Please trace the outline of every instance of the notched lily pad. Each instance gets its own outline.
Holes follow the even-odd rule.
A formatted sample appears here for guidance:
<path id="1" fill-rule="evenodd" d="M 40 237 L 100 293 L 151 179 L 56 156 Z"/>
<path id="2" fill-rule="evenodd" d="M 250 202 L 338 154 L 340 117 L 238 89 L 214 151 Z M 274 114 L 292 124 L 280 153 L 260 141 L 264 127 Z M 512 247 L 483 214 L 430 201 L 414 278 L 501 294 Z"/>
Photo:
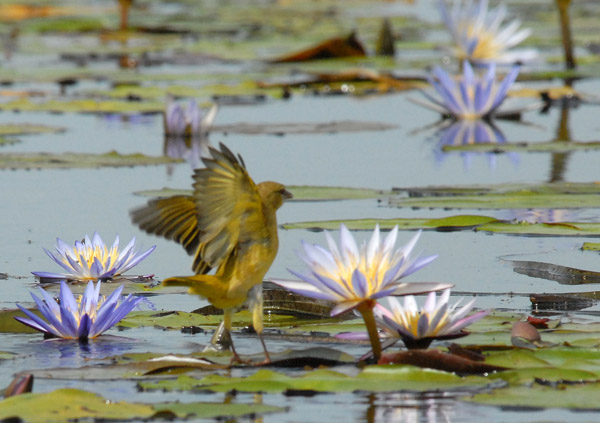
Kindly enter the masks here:
<path id="1" fill-rule="evenodd" d="M 68 168 L 87 168 L 110 167 L 125 167 L 157 165 L 180 162 L 183 160 L 166 157 L 154 157 L 141 154 L 131 154 L 123 155 L 114 151 L 102 154 L 65 153 L 58 154 L 52 153 L 8 153 L 0 154 L 0 169 L 45 169 Z"/>

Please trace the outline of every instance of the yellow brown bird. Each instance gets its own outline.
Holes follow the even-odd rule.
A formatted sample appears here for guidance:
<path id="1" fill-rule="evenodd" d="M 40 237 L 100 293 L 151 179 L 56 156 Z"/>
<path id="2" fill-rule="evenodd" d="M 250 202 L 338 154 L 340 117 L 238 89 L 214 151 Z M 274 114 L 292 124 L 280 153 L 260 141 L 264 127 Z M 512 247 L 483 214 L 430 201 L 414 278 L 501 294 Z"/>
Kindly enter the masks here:
<path id="1" fill-rule="evenodd" d="M 188 292 L 205 298 L 213 305 L 224 310 L 224 326 L 228 333 L 231 329 L 233 312 L 245 302 L 252 288 L 261 284 L 266 273 L 276 257 L 278 246 L 276 212 L 291 195 L 282 184 L 269 181 L 255 184 L 249 175 L 241 156 L 235 156 L 222 142 L 218 149 L 210 147 L 210 157 L 203 158 L 204 168 L 196 169 L 193 176 L 193 194 L 154 199 L 145 206 L 131 211 L 132 220 L 143 230 L 180 243 L 194 258 L 192 268 L 196 275 L 171 277 L 162 281 L 165 286 L 185 286 L 189 288 Z M 261 334 L 263 328 L 262 311 L 262 301 L 256 301 L 253 310 L 253 324 L 263 346 L 267 360 L 270 359 Z M 239 358 L 232 344 L 235 359 Z M 206 274 L 214 268 L 214 274 Z"/>

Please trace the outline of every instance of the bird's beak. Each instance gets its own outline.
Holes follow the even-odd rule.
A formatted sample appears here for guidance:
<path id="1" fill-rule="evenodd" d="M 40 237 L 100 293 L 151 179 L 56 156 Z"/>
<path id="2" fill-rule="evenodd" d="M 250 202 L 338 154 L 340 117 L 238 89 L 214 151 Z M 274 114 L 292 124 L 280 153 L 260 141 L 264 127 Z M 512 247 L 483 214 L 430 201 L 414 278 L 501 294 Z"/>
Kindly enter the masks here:
<path id="1" fill-rule="evenodd" d="M 286 189 L 285 188 L 282 192 L 282 196 L 284 200 L 284 201 L 293 198 L 293 196 L 291 192 L 290 192 Z"/>

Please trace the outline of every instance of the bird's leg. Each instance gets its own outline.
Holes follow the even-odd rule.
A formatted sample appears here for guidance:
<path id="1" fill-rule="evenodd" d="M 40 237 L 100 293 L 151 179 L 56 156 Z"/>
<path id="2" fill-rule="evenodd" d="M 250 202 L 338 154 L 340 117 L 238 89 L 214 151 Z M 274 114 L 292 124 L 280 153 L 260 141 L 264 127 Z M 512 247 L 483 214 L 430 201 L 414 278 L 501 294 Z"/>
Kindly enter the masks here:
<path id="1" fill-rule="evenodd" d="M 263 297 L 262 284 L 255 285 L 249 292 L 248 295 L 249 306 L 252 312 L 253 326 L 262 345 L 265 355 L 265 360 L 262 364 L 266 364 L 272 362 L 264 340 L 262 333 L 264 327 L 263 318 Z"/>
<path id="2" fill-rule="evenodd" d="M 244 360 L 241 359 L 234 346 L 233 340 L 231 336 L 231 332 L 234 309 L 230 308 L 224 310 L 223 331 L 223 336 L 227 337 L 229 342 L 229 346 L 233 354 L 232 361 L 231 359 L 231 364 L 238 362 L 239 363 L 244 363 Z"/>

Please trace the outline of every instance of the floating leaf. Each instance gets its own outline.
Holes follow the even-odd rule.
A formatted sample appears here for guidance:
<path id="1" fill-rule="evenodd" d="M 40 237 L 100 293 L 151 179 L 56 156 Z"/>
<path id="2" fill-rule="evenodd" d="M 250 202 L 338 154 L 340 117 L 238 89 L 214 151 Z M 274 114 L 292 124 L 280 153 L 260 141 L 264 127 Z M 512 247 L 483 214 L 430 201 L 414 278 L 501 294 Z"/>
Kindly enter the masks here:
<path id="1" fill-rule="evenodd" d="M 519 222 L 511 221 L 502 221 L 493 217 L 477 215 L 458 215 L 449 217 L 429 219 L 421 218 L 375 219 L 374 218 L 301 222 L 281 224 L 284 229 L 333 230 L 338 230 L 342 222 L 351 230 L 371 230 L 378 223 L 382 230 L 390 230 L 396 225 L 403 230 L 426 229 L 432 229 L 445 232 L 465 230 L 470 230 L 517 235 L 560 236 L 600 236 L 600 223 L 577 222 L 573 223 L 566 222 L 557 224 Z"/>
<path id="2" fill-rule="evenodd" d="M 129 114 L 138 113 L 162 113 L 164 109 L 164 104 L 160 102 L 122 101 L 112 100 L 87 99 L 67 100 L 49 100 L 44 102 L 32 101 L 28 98 L 21 98 L 13 101 L 0 103 L 0 110 L 25 111 L 41 111 L 63 113 L 67 112 L 84 113 L 125 113 Z"/>
<path id="3" fill-rule="evenodd" d="M 522 190 L 500 194 L 492 193 L 488 194 L 470 195 L 415 198 L 390 198 L 390 205 L 394 207 L 462 209 L 549 209 L 558 208 L 562 209 L 583 208 L 600 208 L 600 196 L 583 194 L 548 194 Z"/>
<path id="4" fill-rule="evenodd" d="M 538 384 L 531 386 L 518 386 L 495 390 L 490 393 L 481 393 L 464 400 L 489 405 L 525 408 L 558 408 L 581 409 L 599 410 L 598 397 L 600 393 L 600 382 L 575 385 L 557 383 L 550 386 L 542 386 Z"/>
<path id="5" fill-rule="evenodd" d="M 516 142 L 497 144 L 499 143 L 479 143 L 455 145 L 444 145 L 441 151 L 448 152 L 464 152 L 483 153 L 534 152 L 549 152 L 554 153 L 574 151 L 583 151 L 600 149 L 600 141 L 578 142 Z"/>
<path id="6" fill-rule="evenodd" d="M 290 134 L 313 134 L 349 132 L 374 131 L 382 131 L 395 128 L 396 126 L 380 122 L 362 121 L 351 121 L 336 121 L 317 123 L 296 123 L 296 122 L 272 124 L 244 123 L 240 123 L 225 125 L 213 125 L 209 131 L 213 132 L 234 133 L 252 135 L 259 134 L 278 135 L 280 136 Z"/>
<path id="7" fill-rule="evenodd" d="M 600 283 L 600 272 L 597 272 L 569 267 L 550 263 L 531 261 L 523 261 L 511 260 L 510 262 L 513 266 L 514 272 L 537 278 L 552 280 L 564 285 L 570 285 L 593 284 Z"/>
<path id="8" fill-rule="evenodd" d="M 149 419 L 157 412 L 151 405 L 137 404 L 122 402 L 111 402 L 93 393 L 75 389 L 60 389 L 49 393 L 29 393 L 10 397 L 0 401 L 0 419 L 17 418 L 29 422 L 70 421 L 84 419 L 120 420 L 127 419 Z"/>
<path id="9" fill-rule="evenodd" d="M 486 378 L 476 376 L 460 377 L 450 373 L 427 369 L 421 369 L 409 366 L 384 365 L 386 366 L 368 366 L 356 376 L 350 376 L 336 371 L 319 369 L 307 373 L 298 377 L 294 377 L 281 373 L 268 370 L 260 370 L 248 377 L 229 377 L 218 375 L 210 375 L 200 379 L 192 378 L 188 376 L 181 376 L 176 380 L 167 380 L 156 382 L 140 382 L 139 386 L 143 389 L 180 390 L 208 390 L 218 392 L 267 392 L 271 393 L 282 392 L 312 392 L 381 392 L 450 390 L 459 389 L 482 389 L 490 383 Z"/>
<path id="10" fill-rule="evenodd" d="M 7 398 L 0 402 L 0 419 L 7 419 L 11 418 L 29 422 L 46 422 L 87 420 L 102 421 L 112 420 L 116 421 L 131 420 L 140 421 L 157 420 L 164 421 L 165 415 L 175 418 L 204 418 L 231 417 L 277 412 L 283 412 L 284 408 L 260 404 L 206 403 L 202 402 L 186 403 L 175 402 L 171 403 L 146 404 L 108 401 L 96 394 L 76 389 L 61 389 L 46 393 L 29 393 Z"/>
<path id="11" fill-rule="evenodd" d="M 584 242 L 582 246 L 582 250 L 587 251 L 600 251 L 600 243 L 598 243 Z"/>
<path id="12" fill-rule="evenodd" d="M 13 135 L 28 135 L 32 134 L 55 133 L 64 132 L 65 128 L 61 127 L 51 126 L 46 125 L 34 124 L 22 123 L 24 124 L 0 124 L 0 136 Z"/>
<path id="13" fill-rule="evenodd" d="M 0 169 L 33 169 L 78 168 L 115 167 L 124 167 L 156 165 L 181 162 L 181 160 L 167 157 L 154 157 L 141 154 L 131 154 L 123 155 L 113 151 L 108 153 L 100 154 L 66 153 L 57 154 L 51 153 L 8 153 L 0 154 Z"/>

